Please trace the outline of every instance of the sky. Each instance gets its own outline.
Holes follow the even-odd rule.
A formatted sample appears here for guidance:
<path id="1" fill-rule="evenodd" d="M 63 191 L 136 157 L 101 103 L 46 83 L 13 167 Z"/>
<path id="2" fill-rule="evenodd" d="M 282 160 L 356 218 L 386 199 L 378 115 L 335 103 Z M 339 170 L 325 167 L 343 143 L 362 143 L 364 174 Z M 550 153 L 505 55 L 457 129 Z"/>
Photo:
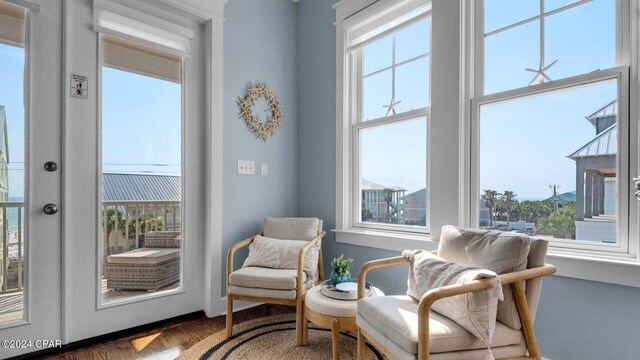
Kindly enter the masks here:
<path id="1" fill-rule="evenodd" d="M 542 199 L 551 196 L 549 184 L 559 184 L 562 192 L 575 190 L 575 162 L 565 157 L 595 136 L 595 130 L 584 118 L 617 97 L 615 83 L 603 83 L 556 93 L 483 106 L 480 113 L 480 189 L 512 190 L 522 199 Z M 181 105 L 179 84 L 107 68 L 103 68 L 103 171 L 176 174 L 180 174 L 180 121 Z M 547 73 L 553 80 L 615 65 L 615 0 L 595 0 L 546 18 L 545 54 L 547 64 L 554 60 L 559 60 Z M 427 179 L 426 156 L 427 121 L 414 119 L 404 123 L 361 131 L 362 178 L 388 186 L 400 186 L 411 192 L 425 188 Z M 535 21 L 488 37 L 486 41 L 485 94 L 526 86 L 534 75 L 523 68 L 537 68 L 540 60 L 539 22 Z M 24 112 L 22 104 L 23 49 L 0 44 L 0 77 L 7 86 L 0 86 L 0 105 L 5 105 L 8 119 L 10 155 L 10 197 L 22 196 L 24 160 Z M 429 57 L 427 56 L 396 67 L 396 110 L 400 112 L 429 106 Z M 540 0 L 485 0 L 485 31 L 489 32 L 538 14 Z M 362 115 L 365 121 L 384 116 L 391 101 L 391 70 L 386 70 L 363 79 L 365 99 Z M 396 64 L 429 52 L 429 18 L 398 32 L 396 36 Z M 392 64 L 392 40 L 390 36 L 366 46 L 364 50 L 364 74 L 371 74 Z M 545 0 L 545 10 L 552 10 L 573 2 L 569 0 Z"/>
<path id="2" fill-rule="evenodd" d="M 560 192 L 575 191 L 575 162 L 566 157 L 595 137 L 595 128 L 584 118 L 618 97 L 616 83 L 611 81 L 554 93 L 485 105 L 480 110 L 480 190 L 515 191 L 519 200 L 548 198 L 552 195 L 551 184 L 560 185 Z M 595 0 L 545 18 L 545 65 L 558 60 L 546 73 L 553 80 L 615 66 L 615 0 Z M 427 129 L 424 122 L 412 121 L 406 124 L 388 125 L 378 131 L 369 130 L 361 131 L 362 177 L 386 186 L 399 186 L 414 191 L 425 188 L 427 177 L 425 147 L 414 145 L 424 141 Z M 538 69 L 540 59 L 540 21 L 536 21 L 486 37 L 485 44 L 485 95 L 527 86 L 535 75 L 524 68 Z M 485 32 L 490 32 L 540 14 L 540 0 L 485 0 Z M 402 101 L 398 108 L 403 111 L 428 105 L 428 91 L 421 90 L 428 82 L 428 57 L 419 71 L 412 71 L 408 78 L 397 77 L 396 87 L 409 91 L 396 91 L 396 101 Z M 390 74 L 380 73 L 369 88 L 365 78 L 365 94 L 364 115 L 365 121 L 385 115 L 390 98 Z M 387 37 L 365 47 L 365 75 L 391 63 L 391 38 Z M 428 22 L 427 26 L 415 25 L 402 30 L 406 43 L 412 42 L 423 44 L 413 49 L 424 49 L 429 43 Z M 545 12 L 576 2 L 567 0 L 545 0 Z M 423 99 L 407 98 L 406 93 L 426 95 Z M 400 47 L 398 53 L 407 52 Z"/>

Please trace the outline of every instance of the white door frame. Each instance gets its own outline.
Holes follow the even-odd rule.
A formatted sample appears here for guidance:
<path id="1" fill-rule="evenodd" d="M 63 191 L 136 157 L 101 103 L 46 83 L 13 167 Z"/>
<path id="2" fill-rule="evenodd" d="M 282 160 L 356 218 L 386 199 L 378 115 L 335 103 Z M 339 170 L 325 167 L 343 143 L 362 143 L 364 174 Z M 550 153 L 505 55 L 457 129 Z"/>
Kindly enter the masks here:
<path id="1" fill-rule="evenodd" d="M 0 339 L 20 342 L 4 343 L 0 349 L 0 357 L 13 356 L 40 350 L 45 347 L 41 340 L 61 340 L 61 254 L 61 219 L 63 211 L 51 216 L 44 215 L 43 206 L 47 203 L 55 203 L 62 210 L 61 195 L 62 172 L 48 172 L 42 167 L 46 161 L 61 162 L 61 137 L 63 82 L 61 77 L 62 57 L 62 25 L 59 20 L 62 15 L 62 0 L 44 1 L 38 6 L 15 1 L 10 2 L 28 6 L 32 11 L 26 16 L 25 69 L 26 74 L 25 89 L 25 206 L 26 222 L 24 295 L 25 320 L 0 325 Z"/>
<path id="2" fill-rule="evenodd" d="M 199 14 L 190 7 L 176 8 L 176 12 L 186 14 L 190 21 L 195 21 L 196 34 L 192 44 L 192 55 L 185 66 L 186 70 L 184 82 L 183 157 L 186 176 L 183 183 L 184 226 L 189 235 L 188 239 L 183 238 L 182 285 L 181 290 L 139 301 L 106 307 L 98 305 L 96 272 L 98 244 L 97 233 L 96 199 L 100 179 L 96 171 L 99 159 L 98 105 L 99 97 L 98 35 L 91 30 L 92 8 L 88 1 L 68 1 L 64 12 L 65 35 L 65 57 L 64 78 L 69 78 L 72 73 L 89 76 L 89 100 L 65 98 L 64 141 L 65 174 L 63 191 L 66 208 L 64 221 L 63 256 L 63 343 L 72 342 L 204 309 L 209 315 L 220 310 L 220 291 L 221 267 L 216 259 L 221 259 L 221 210 L 211 204 L 221 204 L 222 116 L 222 9 L 224 2 L 220 1 L 212 3 L 206 13 Z M 165 2 L 158 7 L 171 6 Z"/>

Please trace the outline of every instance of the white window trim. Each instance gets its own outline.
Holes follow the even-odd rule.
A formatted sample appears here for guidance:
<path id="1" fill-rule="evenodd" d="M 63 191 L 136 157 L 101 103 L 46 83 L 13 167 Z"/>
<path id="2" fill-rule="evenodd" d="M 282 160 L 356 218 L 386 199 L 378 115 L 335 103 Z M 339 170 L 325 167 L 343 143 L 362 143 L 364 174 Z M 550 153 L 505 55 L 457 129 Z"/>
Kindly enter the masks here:
<path id="1" fill-rule="evenodd" d="M 628 162 L 629 167 L 623 166 L 621 170 L 619 189 L 625 191 L 618 205 L 619 210 L 624 207 L 629 216 L 619 224 L 619 243 L 623 245 L 618 252 L 596 252 L 591 249 L 580 249 L 563 247 L 554 242 L 550 244 L 547 260 L 558 267 L 558 276 L 629 286 L 640 287 L 640 241 L 639 237 L 640 221 L 638 209 L 638 201 L 630 190 L 632 174 L 638 173 L 639 163 L 639 149 L 637 141 L 627 141 L 626 149 L 622 149 L 623 161 Z M 464 135 L 465 140 L 462 144 L 464 176 L 460 192 L 465 200 L 462 204 L 462 209 L 469 209 L 463 215 L 461 223 L 466 226 L 477 224 L 477 208 L 479 200 L 473 196 L 480 195 L 476 185 L 478 177 L 477 161 L 478 151 L 473 151 L 472 144 L 477 143 L 477 130 L 474 131 L 472 118 L 478 118 L 476 113 L 480 103 L 488 103 L 504 97 L 508 93 L 514 97 L 523 93 L 516 90 L 474 98 L 473 91 L 481 88 L 482 77 L 474 77 L 473 68 L 483 69 L 482 58 L 478 59 L 475 54 L 481 54 L 482 45 L 478 38 L 481 34 L 476 30 L 482 28 L 481 19 L 482 11 L 480 7 L 474 5 L 474 1 L 464 0 L 466 7 L 463 16 L 468 27 L 464 29 L 465 75 L 466 104 L 471 104 L 465 111 Z M 619 93 L 619 99 L 628 103 L 626 108 L 629 133 L 640 137 L 638 122 L 639 111 L 638 106 L 639 99 L 638 48 L 640 39 L 638 35 L 638 19 L 630 14 L 638 10 L 638 0 L 624 1 L 618 0 L 618 42 L 624 45 L 618 47 L 617 55 L 620 63 L 625 63 L 630 65 L 581 75 L 531 87 L 539 87 L 540 92 L 545 91 L 545 87 L 556 88 L 569 87 L 574 84 L 582 82 L 586 83 L 622 75 L 621 82 L 628 82 L 620 87 L 628 91 L 628 96 Z"/>
<path id="2" fill-rule="evenodd" d="M 358 152 L 358 130 L 364 128 L 385 123 L 394 123 L 423 116 L 427 118 L 427 134 L 430 134 L 430 107 L 410 111 L 388 119 L 374 120 L 355 124 L 351 121 L 354 97 L 351 93 L 353 77 L 350 70 L 352 66 L 349 54 L 349 31 L 354 22 L 358 23 L 370 16 L 376 16 L 403 3 L 426 3 L 426 0 L 343 0 L 334 5 L 336 12 L 336 228 L 332 231 L 336 232 L 336 241 L 351 244 L 398 251 L 409 248 L 437 248 L 437 243 L 430 240 L 428 228 L 429 220 L 427 218 L 427 227 L 417 227 L 413 229 L 407 226 L 397 226 L 381 224 L 365 224 L 358 220 L 360 199 Z M 427 204 L 427 215 L 430 208 Z M 427 160 L 427 174 L 429 164 Z"/>

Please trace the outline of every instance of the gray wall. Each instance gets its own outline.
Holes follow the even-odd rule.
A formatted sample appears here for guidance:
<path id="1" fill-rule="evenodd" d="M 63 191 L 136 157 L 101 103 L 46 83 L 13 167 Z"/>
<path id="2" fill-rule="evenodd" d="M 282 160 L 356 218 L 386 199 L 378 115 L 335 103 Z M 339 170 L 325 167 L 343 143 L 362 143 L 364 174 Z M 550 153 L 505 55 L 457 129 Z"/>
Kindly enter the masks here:
<path id="1" fill-rule="evenodd" d="M 226 275 L 226 253 L 231 244 L 258 232 L 261 228 L 261 221 L 266 216 L 297 216 L 297 116 L 296 47 L 296 5 L 290 0 L 230 0 L 225 7 L 224 41 L 224 131 L 223 226 L 223 258 L 220 264 L 221 272 Z M 265 82 L 274 92 L 280 101 L 283 113 L 282 125 L 273 136 L 265 141 L 256 138 L 239 116 L 236 104 L 237 97 L 243 95 L 249 82 Z M 256 176 L 237 175 L 237 160 L 252 160 L 256 162 Z M 268 162 L 269 169 L 268 176 L 260 176 L 260 162 Z M 226 292 L 223 275 L 222 296 Z M 243 252 L 238 257 L 243 259 Z"/>
<path id="2" fill-rule="evenodd" d="M 335 222 L 335 29 L 335 14 L 331 7 L 335 0 L 302 0 L 298 5 L 298 180 L 298 216 L 316 216 L 325 219 L 326 229 L 331 229 Z M 553 360 L 570 359 L 640 359 L 640 289 L 558 277 L 551 277 L 544 282 L 541 302 L 536 321 L 537 334 L 543 355 Z M 393 252 L 335 243 L 333 234 L 329 233 L 323 247 L 327 269 L 330 259 L 342 253 L 355 259 L 355 270 L 362 262 L 372 259 L 397 255 Z M 406 275 L 406 268 L 371 275 L 371 279 L 387 293 L 401 293 L 407 290 L 403 280 Z"/>

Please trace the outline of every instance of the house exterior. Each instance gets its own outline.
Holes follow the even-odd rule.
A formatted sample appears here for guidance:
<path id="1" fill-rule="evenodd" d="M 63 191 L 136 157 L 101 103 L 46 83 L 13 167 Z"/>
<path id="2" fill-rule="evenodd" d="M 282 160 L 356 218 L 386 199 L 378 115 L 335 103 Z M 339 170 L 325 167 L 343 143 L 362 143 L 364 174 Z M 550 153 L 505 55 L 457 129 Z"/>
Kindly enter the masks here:
<path id="1" fill-rule="evenodd" d="M 404 196 L 403 200 L 404 210 L 402 217 L 406 225 L 411 225 L 426 226 L 427 212 L 426 206 L 427 202 L 427 194 L 426 189 L 421 189 Z"/>
<path id="2" fill-rule="evenodd" d="M 362 222 L 392 223 L 403 223 L 403 216 L 405 208 L 403 201 L 405 195 L 406 189 L 399 187 L 389 186 L 385 186 L 365 179 L 361 179 L 362 205 Z"/>
<path id="3" fill-rule="evenodd" d="M 576 162 L 576 239 L 604 242 L 616 242 L 616 192 L 617 118 L 617 101 L 612 101 L 585 118 L 595 127 L 595 137 L 567 157 Z"/>

